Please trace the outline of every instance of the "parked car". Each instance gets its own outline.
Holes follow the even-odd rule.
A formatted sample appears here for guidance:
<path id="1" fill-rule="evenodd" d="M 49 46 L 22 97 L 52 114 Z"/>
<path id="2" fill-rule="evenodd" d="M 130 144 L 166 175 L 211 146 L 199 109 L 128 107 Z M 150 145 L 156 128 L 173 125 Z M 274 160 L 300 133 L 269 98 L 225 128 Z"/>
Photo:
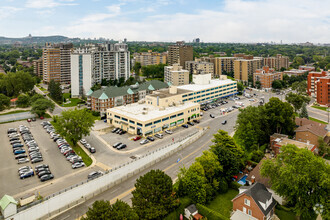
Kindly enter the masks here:
<path id="1" fill-rule="evenodd" d="M 25 145 L 18 143 L 14 144 L 13 143 L 12 147 L 15 148 L 23 147 Z"/>
<path id="2" fill-rule="evenodd" d="M 113 147 L 114 148 L 116 148 L 122 144 L 121 142 L 118 142 L 114 144 Z"/>
<path id="3" fill-rule="evenodd" d="M 93 147 L 92 147 L 90 148 L 89 149 L 90 153 L 95 153 L 96 151 L 97 150 Z"/>
<path id="4" fill-rule="evenodd" d="M 28 120 L 27 118 L 27 122 L 31 122 L 32 120 L 30 117 Z"/>
<path id="5" fill-rule="evenodd" d="M 140 144 L 143 145 L 149 142 L 147 139 L 145 139 L 141 141 Z"/>
<path id="6" fill-rule="evenodd" d="M 20 174 L 20 179 L 24 179 L 29 177 L 34 176 L 34 174 L 33 170 L 31 171 L 29 171 L 21 175 Z"/>
<path id="7" fill-rule="evenodd" d="M 42 167 L 38 169 L 35 169 L 35 173 L 38 174 L 45 171 L 49 171 L 50 173 L 50 170 L 51 169 Z"/>
<path id="8" fill-rule="evenodd" d="M 41 158 L 33 158 L 35 159 L 31 159 L 31 163 L 36 163 L 41 162 L 44 160 Z"/>
<path id="9" fill-rule="evenodd" d="M 21 164 L 29 162 L 29 159 L 27 158 L 20 158 L 22 159 L 18 159 L 18 164 Z"/>
<path id="10" fill-rule="evenodd" d="M 89 180 L 94 179 L 100 176 L 101 176 L 105 174 L 101 171 L 95 171 L 91 172 L 89 175 L 88 173 L 88 178 Z"/>
<path id="11" fill-rule="evenodd" d="M 182 124 L 184 125 L 181 125 L 181 127 L 186 128 L 190 127 L 186 124 Z"/>
<path id="12" fill-rule="evenodd" d="M 190 121 L 188 121 L 187 124 L 193 126 L 194 126 L 194 123 Z"/>
<path id="13" fill-rule="evenodd" d="M 32 121 L 36 121 L 36 118 L 34 117 L 33 116 Z"/>
<path id="14" fill-rule="evenodd" d="M 38 172 L 38 174 L 37 174 L 39 178 L 43 176 L 44 175 L 51 174 L 50 170 L 47 170 L 43 171 Z"/>
<path id="15" fill-rule="evenodd" d="M 146 138 L 150 141 L 154 141 L 156 139 L 151 136 L 149 136 Z"/>
<path id="16" fill-rule="evenodd" d="M 123 130 L 121 129 L 119 129 L 114 133 L 118 134 Z"/>
<path id="17" fill-rule="evenodd" d="M 27 155 L 25 154 L 20 154 L 16 156 L 15 155 L 15 159 L 18 159 L 27 158 Z"/>
<path id="18" fill-rule="evenodd" d="M 128 146 L 126 144 L 122 144 L 118 146 L 117 149 L 118 150 L 120 150 L 126 148 Z"/>
<path id="19" fill-rule="evenodd" d="M 224 120 L 222 123 L 222 125 L 225 125 L 227 122 L 227 120 Z"/>
<path id="20" fill-rule="evenodd" d="M 212 118 L 216 117 L 212 114 L 210 114 L 210 117 Z"/>
<path id="21" fill-rule="evenodd" d="M 163 137 L 163 135 L 161 134 L 155 134 L 154 136 L 160 139 L 164 138 Z"/>
<path id="22" fill-rule="evenodd" d="M 22 166 L 24 167 L 20 167 L 18 170 L 18 172 L 19 172 L 26 169 L 32 169 L 31 166 Z"/>
<path id="23" fill-rule="evenodd" d="M 45 164 L 40 164 L 36 166 L 35 165 L 35 169 L 45 168 L 49 168 L 49 166 Z"/>
<path id="24" fill-rule="evenodd" d="M 84 139 L 81 139 L 80 142 L 80 143 L 84 145 L 88 142 Z"/>
<path id="25" fill-rule="evenodd" d="M 119 130 L 119 128 L 115 128 L 110 132 L 115 133 Z"/>
<path id="26" fill-rule="evenodd" d="M 86 165 L 82 162 L 77 162 L 73 164 L 72 165 L 73 170 L 74 169 L 79 168 L 84 166 Z"/>
<path id="27" fill-rule="evenodd" d="M 173 134 L 174 133 L 170 130 L 165 130 L 165 133 L 169 134 Z"/>
<path id="28" fill-rule="evenodd" d="M 44 175 L 40 177 L 40 181 L 43 182 L 54 178 L 53 174 L 47 174 L 45 175 Z"/>
<path id="29" fill-rule="evenodd" d="M 198 124 L 199 123 L 201 122 L 198 120 L 193 120 L 193 122 Z"/>
<path id="30" fill-rule="evenodd" d="M 132 139 L 135 141 L 142 139 L 141 138 L 141 136 L 137 136 Z"/>
<path id="31" fill-rule="evenodd" d="M 14 155 L 22 154 L 26 152 L 25 151 L 24 149 L 19 149 L 21 150 L 16 150 L 14 151 Z"/>

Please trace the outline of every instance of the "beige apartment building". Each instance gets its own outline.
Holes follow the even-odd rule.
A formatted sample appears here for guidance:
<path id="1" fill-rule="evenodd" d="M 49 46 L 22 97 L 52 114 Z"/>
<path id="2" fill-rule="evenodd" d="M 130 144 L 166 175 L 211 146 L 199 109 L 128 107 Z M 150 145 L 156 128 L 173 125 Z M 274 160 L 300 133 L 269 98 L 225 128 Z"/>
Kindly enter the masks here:
<path id="1" fill-rule="evenodd" d="M 189 72 L 188 70 L 184 70 L 179 64 L 175 64 L 172 66 L 165 66 L 164 69 L 164 82 L 170 84 L 174 86 L 184 85 L 189 84 Z"/>
<path id="2" fill-rule="evenodd" d="M 39 77 L 43 77 L 43 61 L 41 57 L 40 59 L 36 60 L 33 61 L 34 70 L 34 74 Z"/>
<path id="3" fill-rule="evenodd" d="M 214 57 L 213 55 L 209 55 L 209 57 L 201 57 L 197 60 L 201 60 L 201 61 L 213 63 L 214 69 L 213 78 L 217 78 L 221 75 L 225 73 L 235 72 L 234 71 L 234 60 L 239 59 L 238 57 Z"/>
<path id="4" fill-rule="evenodd" d="M 245 56 L 236 60 L 234 60 L 234 76 L 235 80 L 247 82 L 250 76 L 253 81 L 253 74 L 257 69 L 261 69 L 261 68 L 263 65 L 263 58 L 259 57 L 254 57 L 251 55 L 247 55 L 249 56 Z"/>
<path id="5" fill-rule="evenodd" d="M 276 57 L 268 57 L 264 58 L 264 65 L 279 71 L 282 67 L 286 69 L 288 69 L 289 65 L 289 57 L 285 56 L 280 55 L 282 54 L 277 54 Z"/>
<path id="6" fill-rule="evenodd" d="M 193 47 L 191 46 L 185 45 L 184 42 L 178 42 L 174 45 L 170 45 L 168 48 L 168 65 L 172 65 L 178 63 L 184 68 L 185 66 L 185 62 L 188 61 L 193 61 Z"/>
<path id="7" fill-rule="evenodd" d="M 112 108 L 107 110 L 107 121 L 115 127 L 121 128 L 131 134 L 135 134 L 143 136 L 153 135 L 167 129 L 172 129 L 191 120 L 200 118 L 200 104 L 192 102 L 182 102 L 182 95 L 187 91 L 179 90 L 173 86 L 168 89 L 160 90 L 146 96 L 145 101 L 140 101 L 137 103 Z"/>
<path id="8" fill-rule="evenodd" d="M 160 64 L 166 64 L 167 62 L 167 54 L 166 52 L 160 53 L 156 52 L 152 52 L 150 49 L 148 52 L 136 53 L 133 54 L 133 56 L 135 60 L 135 62 L 137 62 L 141 63 L 141 66 L 155 65 Z"/>
<path id="9" fill-rule="evenodd" d="M 211 74 L 213 77 L 214 71 L 214 64 L 210 62 L 196 61 L 187 61 L 185 65 L 185 69 L 189 71 L 189 74 L 194 74 L 196 72 L 203 72 L 205 74 Z"/>
<path id="10" fill-rule="evenodd" d="M 71 80 L 71 64 L 70 60 L 71 52 L 73 48 L 73 43 L 67 44 L 56 44 L 46 43 L 46 45 L 43 49 L 43 54 L 42 58 L 43 62 L 43 79 L 44 83 L 49 83 L 52 79 L 56 82 L 60 82 L 62 84 L 70 84 Z"/>

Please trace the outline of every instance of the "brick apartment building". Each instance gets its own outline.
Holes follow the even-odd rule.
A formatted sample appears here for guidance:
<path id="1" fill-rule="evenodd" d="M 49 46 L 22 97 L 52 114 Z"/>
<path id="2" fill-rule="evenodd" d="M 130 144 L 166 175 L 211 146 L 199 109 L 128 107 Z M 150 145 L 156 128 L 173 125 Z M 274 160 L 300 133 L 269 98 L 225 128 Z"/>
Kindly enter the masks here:
<path id="1" fill-rule="evenodd" d="M 188 61 L 193 61 L 193 47 L 189 45 L 185 45 L 184 42 L 180 41 L 174 45 L 170 45 L 168 48 L 168 65 L 172 66 L 172 65 L 177 63 L 184 68 L 185 68 L 185 62 Z"/>
<path id="2" fill-rule="evenodd" d="M 277 54 L 276 57 L 268 57 L 264 58 L 264 65 L 269 66 L 269 67 L 274 69 L 278 71 L 282 68 L 288 69 L 289 65 L 289 57 L 285 56 L 280 55 L 282 54 Z"/>
<path id="3" fill-rule="evenodd" d="M 253 55 L 243 55 L 243 57 L 238 59 L 234 60 L 234 76 L 235 80 L 247 82 L 251 76 L 251 80 L 253 80 L 253 73 L 255 73 L 257 69 L 261 69 L 263 65 L 263 58 L 259 57 L 253 57 Z M 236 53 L 236 56 L 240 56 L 242 55 L 237 55 Z"/>
<path id="4" fill-rule="evenodd" d="M 243 186 L 239 188 L 239 193 L 236 197 L 232 199 L 233 205 L 233 215 L 229 218 L 232 220 L 259 220 L 272 219 L 275 212 L 275 207 L 277 203 L 273 196 L 263 184 L 257 182 L 250 186 Z"/>
<path id="5" fill-rule="evenodd" d="M 87 94 L 87 108 L 101 113 L 101 115 L 105 114 L 108 109 L 114 107 L 128 104 L 135 103 L 142 99 L 147 95 L 152 93 L 153 91 L 169 87 L 166 83 L 156 80 L 152 80 L 141 84 L 142 85 L 137 84 L 129 86 L 119 87 L 112 86 L 100 89 L 94 92 L 90 90 Z"/>
<path id="6" fill-rule="evenodd" d="M 307 89 L 307 93 L 312 96 L 315 97 L 317 102 L 322 105 L 329 105 L 330 103 L 330 73 L 326 71 L 321 71 L 323 72 L 311 72 L 308 74 L 307 83 L 308 88 Z"/>
<path id="7" fill-rule="evenodd" d="M 255 73 L 253 75 L 254 81 L 253 79 L 254 85 L 258 80 L 261 84 L 261 87 L 264 88 L 271 88 L 274 80 L 282 80 L 283 78 L 282 72 L 274 72 L 276 71 L 272 68 L 267 67 L 269 66 L 265 66 L 261 69 L 257 69 Z"/>

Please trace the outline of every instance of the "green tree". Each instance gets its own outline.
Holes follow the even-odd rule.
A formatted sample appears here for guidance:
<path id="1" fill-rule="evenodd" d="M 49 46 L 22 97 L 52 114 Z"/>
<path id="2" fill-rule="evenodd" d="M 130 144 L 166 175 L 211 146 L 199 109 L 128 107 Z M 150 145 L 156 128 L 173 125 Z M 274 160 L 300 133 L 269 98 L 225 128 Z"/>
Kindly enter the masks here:
<path id="1" fill-rule="evenodd" d="M 244 153 L 243 149 L 235 143 L 234 139 L 228 135 L 228 133 L 222 130 L 220 130 L 215 134 L 214 135 L 214 139 L 211 141 L 214 143 L 211 147 L 211 151 L 216 155 L 217 155 L 219 162 L 222 166 L 224 171 L 223 173 L 218 173 L 218 175 L 222 178 L 223 178 L 228 182 L 230 182 L 233 175 L 238 173 L 238 172 L 243 165 Z"/>
<path id="2" fill-rule="evenodd" d="M 272 83 L 272 88 L 275 89 L 282 89 L 283 87 L 283 86 L 280 80 L 274 80 Z"/>
<path id="3" fill-rule="evenodd" d="M 32 105 L 31 112 L 37 114 L 40 118 L 40 116 L 44 116 L 46 112 L 46 110 L 53 111 L 55 107 L 55 104 L 51 101 L 47 99 L 38 99 L 32 103 Z"/>
<path id="4" fill-rule="evenodd" d="M 295 119 L 294 112 L 292 107 L 289 103 L 285 102 L 283 102 L 279 99 L 276 97 L 272 97 L 265 105 L 265 111 L 267 118 L 270 133 L 268 134 L 279 133 L 293 135 L 295 127 Z"/>
<path id="5" fill-rule="evenodd" d="M 244 86 L 242 82 L 237 82 L 237 91 L 241 93 L 242 93 L 243 89 L 244 91 Z"/>
<path id="6" fill-rule="evenodd" d="M 292 89 L 296 91 L 297 91 L 298 94 L 302 95 L 306 95 L 307 87 L 307 82 L 305 81 L 297 81 L 292 84 Z"/>
<path id="7" fill-rule="evenodd" d="M 43 95 L 39 94 L 35 94 L 31 97 L 30 102 L 32 103 L 39 99 L 45 99 Z"/>
<path id="8" fill-rule="evenodd" d="M 22 107 L 24 108 L 30 106 L 30 97 L 28 95 L 20 94 L 18 97 L 17 103 L 16 101 L 18 107 Z"/>
<path id="9" fill-rule="evenodd" d="M 316 156 L 310 151 L 306 149 L 300 149 L 293 145 L 281 146 L 281 152 L 276 159 L 270 160 L 266 160 L 261 167 L 261 174 L 266 177 L 269 177 L 272 187 L 278 195 L 285 197 L 286 199 L 294 208 L 295 213 L 305 219 L 312 219 L 316 215 L 313 209 L 316 204 L 323 204 L 325 208 L 330 208 L 325 204 L 328 200 L 330 185 L 330 165 L 326 164 L 322 158 Z"/>
<path id="10" fill-rule="evenodd" d="M 318 148 L 319 150 L 318 154 L 321 156 L 326 156 L 330 154 L 330 148 L 329 144 L 325 143 L 324 139 L 321 137 L 319 137 L 318 140 L 318 146 L 319 144 Z"/>
<path id="11" fill-rule="evenodd" d="M 261 89 L 261 82 L 260 81 L 256 81 L 255 83 L 255 87 L 258 89 Z"/>
<path id="12" fill-rule="evenodd" d="M 178 201 L 175 196 L 173 189 L 172 179 L 166 174 L 160 170 L 152 170 L 144 175 L 138 178 L 135 184 L 135 189 L 132 193 L 132 204 L 133 208 L 138 215 L 142 219 L 161 219 L 173 210 L 178 205 Z"/>
<path id="13" fill-rule="evenodd" d="M 202 165 L 198 162 L 194 162 L 189 168 L 187 171 L 184 167 L 181 169 L 179 175 L 178 173 L 179 189 L 179 193 L 182 197 L 183 196 L 187 195 L 190 199 L 191 197 L 192 202 L 197 203 L 205 204 L 207 201 L 207 192 L 208 190 L 212 190 L 212 188 L 208 188 L 207 179 L 206 179 L 204 170 Z"/>
<path id="14" fill-rule="evenodd" d="M 136 75 L 139 76 L 140 72 L 140 71 L 142 67 L 140 62 L 135 62 L 134 67 L 133 65 L 133 69 Z"/>
<path id="15" fill-rule="evenodd" d="M 309 119 L 308 110 L 307 112 L 307 108 L 306 105 L 307 107 L 306 103 L 303 103 L 302 108 L 300 114 L 299 113 L 300 118 L 305 118 Z"/>
<path id="16" fill-rule="evenodd" d="M 56 123 L 54 123 L 54 126 L 57 132 L 63 137 L 67 140 L 71 142 L 72 142 L 74 146 L 83 136 L 86 136 L 90 134 L 91 129 L 94 124 L 94 119 L 92 113 L 90 112 L 86 109 L 73 109 L 65 111 L 62 112 L 60 117 L 58 117 Z"/>
<path id="17" fill-rule="evenodd" d="M 302 107 L 304 103 L 309 103 L 311 99 L 310 98 L 310 97 L 298 94 L 291 92 L 287 94 L 285 98 L 286 99 L 288 103 L 292 104 L 292 105 L 294 108 L 295 112 L 298 112 Z"/>
<path id="18" fill-rule="evenodd" d="M 0 111 L 3 111 L 5 108 L 10 106 L 10 98 L 4 95 L 5 94 L 0 94 Z"/>
<path id="19" fill-rule="evenodd" d="M 139 218 L 136 212 L 126 203 L 120 200 L 118 200 L 112 205 L 111 206 L 111 217 L 108 219 L 112 220 L 116 220 L 120 219 L 125 220 L 138 220 Z"/>
<path id="20" fill-rule="evenodd" d="M 99 201 L 95 201 L 92 206 L 92 208 L 88 208 L 88 210 L 86 213 L 86 217 L 83 217 L 80 219 L 85 220 L 96 220 L 94 219 L 101 220 L 107 220 L 111 219 L 111 206 L 109 202 L 110 201 L 106 201 L 103 200 Z"/>
<path id="21" fill-rule="evenodd" d="M 53 80 L 51 80 L 48 86 L 49 96 L 54 100 L 57 102 L 62 103 L 63 99 L 62 88 L 61 90 L 60 83 L 56 82 Z"/>

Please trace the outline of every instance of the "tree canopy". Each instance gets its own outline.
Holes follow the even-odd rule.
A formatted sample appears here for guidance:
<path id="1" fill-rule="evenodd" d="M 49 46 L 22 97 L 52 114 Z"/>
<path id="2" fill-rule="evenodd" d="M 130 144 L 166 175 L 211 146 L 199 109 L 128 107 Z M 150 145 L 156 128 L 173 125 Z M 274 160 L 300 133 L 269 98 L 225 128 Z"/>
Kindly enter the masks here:
<path id="1" fill-rule="evenodd" d="M 53 81 L 55 80 L 51 80 L 48 86 L 49 96 L 54 100 L 59 103 L 62 103 L 63 99 L 62 88 L 61 90 L 60 83 L 58 82 Z"/>
<path id="2" fill-rule="evenodd" d="M 292 105 L 294 108 L 295 112 L 298 112 L 302 107 L 304 103 L 307 104 L 310 102 L 311 98 L 308 96 L 291 92 L 287 94 L 285 98 L 286 99 L 288 103 L 292 104 Z"/>
<path id="3" fill-rule="evenodd" d="M 5 108 L 10 106 L 10 98 L 4 95 L 5 94 L 0 94 L 0 111 L 3 111 Z"/>
<path id="4" fill-rule="evenodd" d="M 50 100 L 44 98 L 40 98 L 33 102 L 32 105 L 31 112 L 37 114 L 40 118 L 40 116 L 44 116 L 46 112 L 46 110 L 53 111 L 55 107 L 55 104 Z"/>
<path id="5" fill-rule="evenodd" d="M 268 160 L 264 161 L 261 167 L 261 174 L 266 177 L 269 177 L 272 185 L 272 189 L 278 194 L 286 199 L 294 208 L 295 213 L 305 219 L 311 219 L 314 215 L 314 208 L 316 204 L 322 204 L 324 208 L 323 216 L 329 217 L 329 209 L 328 198 L 330 186 L 330 165 L 326 164 L 322 158 L 316 156 L 310 151 L 306 149 L 300 149 L 293 145 L 281 146 L 281 152 L 276 159 Z"/>
<path id="6" fill-rule="evenodd" d="M 86 109 L 70 109 L 72 110 L 63 111 L 59 117 L 54 117 L 54 126 L 57 132 L 63 137 L 67 140 L 71 142 L 75 145 L 84 136 L 86 136 L 90 134 L 91 129 L 94 124 L 94 119 L 92 113 L 90 112 Z"/>
<path id="7" fill-rule="evenodd" d="M 144 175 L 138 178 L 135 184 L 135 189 L 132 193 L 132 204 L 133 208 L 138 215 L 142 219 L 161 219 L 173 210 L 177 206 L 179 202 L 176 198 L 175 194 L 173 190 L 172 179 L 166 174 L 160 170 L 152 170 Z"/>

